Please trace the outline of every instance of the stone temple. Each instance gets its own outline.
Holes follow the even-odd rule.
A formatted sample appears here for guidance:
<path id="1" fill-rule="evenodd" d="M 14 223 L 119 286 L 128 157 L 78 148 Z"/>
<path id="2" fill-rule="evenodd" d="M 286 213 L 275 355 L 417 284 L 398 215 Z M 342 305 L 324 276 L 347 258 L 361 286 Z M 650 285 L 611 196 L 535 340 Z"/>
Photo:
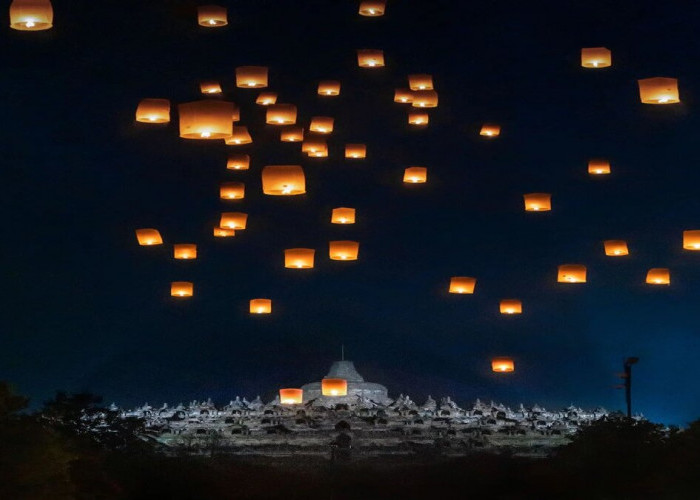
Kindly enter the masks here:
<path id="1" fill-rule="evenodd" d="M 383 404 L 389 401 L 388 391 L 385 386 L 375 383 L 365 382 L 363 378 L 356 370 L 353 361 L 335 361 L 331 367 L 329 372 L 323 379 L 345 379 L 348 384 L 347 396 L 335 397 L 323 396 L 321 392 L 321 382 L 314 382 L 302 386 L 304 393 L 304 403 L 320 399 L 330 401 L 336 404 L 342 403 L 347 404 L 353 404 L 359 399 L 367 398 L 380 404 Z"/>

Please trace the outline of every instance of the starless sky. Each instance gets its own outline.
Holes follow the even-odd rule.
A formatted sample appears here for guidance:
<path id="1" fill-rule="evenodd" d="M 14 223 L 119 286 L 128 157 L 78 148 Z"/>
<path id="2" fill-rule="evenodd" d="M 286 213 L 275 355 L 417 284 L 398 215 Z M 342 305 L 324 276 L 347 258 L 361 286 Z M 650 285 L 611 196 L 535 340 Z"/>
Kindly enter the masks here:
<path id="1" fill-rule="evenodd" d="M 0 53 L 2 229 L 2 328 L 0 334 L 0 375 L 39 404 L 57 389 L 93 391 L 124 406 L 207 398 L 223 403 L 237 395 L 272 399 L 277 389 L 321 379 L 343 345 L 365 379 L 385 384 L 394 397 L 406 392 L 416 400 L 449 395 L 464 406 L 477 397 L 513 404 L 623 408 L 623 392 L 613 388 L 624 357 L 636 355 L 634 409 L 657 421 L 684 424 L 700 416 L 698 301 L 700 297 L 700 254 L 682 250 L 682 230 L 700 228 L 700 158 L 698 6 L 690 2 L 481 2 L 389 0 L 384 18 L 360 18 L 356 1 L 266 0 L 227 2 L 230 25 L 208 30 L 197 25 L 195 1 L 73 2 L 54 0 L 55 28 L 45 32 L 16 32 L 3 22 Z M 244 148 L 178 138 L 177 113 L 166 127 L 136 124 L 133 114 L 141 98 L 168 98 L 173 104 L 201 99 L 199 82 L 218 79 L 227 99 L 238 104 L 255 143 Z M 279 129 L 265 125 L 264 108 L 253 104 L 259 91 L 235 88 L 236 66 L 269 65 L 271 90 L 299 108 L 299 125 L 316 115 L 336 117 L 327 160 L 305 158 L 297 145 L 278 142 Z M 441 100 L 426 130 L 410 130 L 404 106 L 393 103 L 394 88 L 405 87 L 410 73 L 432 73 Z M 260 172 L 268 164 L 302 164 L 307 175 L 307 195 L 297 197 L 262 196 Z M 668 106 L 641 105 L 636 79 L 657 76 L 678 77 L 682 104 Z M 222 211 L 248 212 L 248 229 L 225 241 L 210 235 Z M 283 268 L 284 248 L 315 247 L 317 267 L 306 272 Z M 614 66 L 597 71 L 580 68 L 581 47 L 610 47 Z M 328 260 L 328 240 L 360 240 L 360 260 L 345 263 Z M 587 264 L 587 285 L 557 284 L 558 264 Z M 552 192 L 554 209 L 548 213 L 524 213 L 523 193 Z M 387 63 L 383 69 L 358 69 L 356 49 L 384 49 Z M 450 276 L 477 276 L 476 294 L 457 297 L 446 292 Z M 246 200 L 224 203 L 217 198 L 220 182 L 245 181 Z M 158 227 L 167 243 L 160 247 L 138 247 L 134 229 Z M 356 207 L 359 221 L 355 226 L 330 225 L 330 210 L 339 206 Z M 509 377 L 490 373 L 489 359 L 497 354 L 514 356 L 517 371 Z M 233 151 L 250 153 L 253 164 L 248 172 L 226 171 L 226 157 Z M 603 256 L 604 239 L 627 239 L 631 255 L 617 259 Z M 169 297 L 170 281 L 194 281 L 195 298 L 184 301 Z M 587 174 L 587 160 L 598 157 L 612 161 L 612 175 L 594 179 Z M 402 185 L 404 167 L 428 166 L 428 184 Z M 671 287 L 644 285 L 650 267 L 670 267 Z M 198 243 L 197 261 L 172 260 L 172 243 Z M 273 299 L 272 316 L 249 316 L 248 300 L 259 296 Z M 344 161 L 343 146 L 350 141 L 368 144 L 367 161 Z M 521 298 L 525 313 L 509 318 L 497 313 L 500 298 Z M 315 88 L 322 78 L 342 81 L 341 97 L 319 98 Z M 501 123 L 502 136 L 488 142 L 477 135 L 482 122 Z"/>

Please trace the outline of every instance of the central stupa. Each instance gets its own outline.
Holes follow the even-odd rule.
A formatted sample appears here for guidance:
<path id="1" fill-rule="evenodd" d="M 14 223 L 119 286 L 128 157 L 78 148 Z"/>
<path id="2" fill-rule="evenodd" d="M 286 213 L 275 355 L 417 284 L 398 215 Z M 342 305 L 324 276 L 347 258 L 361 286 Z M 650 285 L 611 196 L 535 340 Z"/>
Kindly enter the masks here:
<path id="1" fill-rule="evenodd" d="M 366 398 L 378 403 L 384 404 L 389 400 L 387 388 L 381 384 L 365 382 L 363 377 L 357 371 L 352 361 L 347 361 L 343 360 L 334 362 L 324 379 L 343 379 L 347 381 L 348 387 L 346 396 L 323 396 L 321 389 L 321 382 L 315 382 L 307 384 L 302 387 L 304 402 L 316 399 L 338 403 L 356 403 L 359 398 Z"/>

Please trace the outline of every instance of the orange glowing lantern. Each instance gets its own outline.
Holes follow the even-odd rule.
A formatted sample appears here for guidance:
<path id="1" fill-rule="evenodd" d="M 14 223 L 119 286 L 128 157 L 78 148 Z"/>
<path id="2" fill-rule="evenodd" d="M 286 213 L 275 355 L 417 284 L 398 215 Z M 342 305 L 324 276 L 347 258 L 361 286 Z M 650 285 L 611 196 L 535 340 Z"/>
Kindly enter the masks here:
<path id="1" fill-rule="evenodd" d="M 226 229 L 238 230 L 242 230 L 246 229 L 248 215 L 246 213 L 230 212 L 225 212 L 221 214 L 219 227 Z"/>
<path id="2" fill-rule="evenodd" d="M 473 294 L 475 289 L 476 282 L 476 278 L 470 277 L 452 277 L 450 281 L 449 293 L 460 294 Z"/>
<path id="3" fill-rule="evenodd" d="M 604 47 L 595 47 L 593 48 L 581 48 L 581 66 L 585 68 L 602 68 L 612 66 L 611 55 L 611 51 Z"/>
<path id="4" fill-rule="evenodd" d="M 214 227 L 213 230 L 213 236 L 218 238 L 222 238 L 231 237 L 235 236 L 235 231 L 231 229 L 224 228 L 218 227 Z"/>
<path id="5" fill-rule="evenodd" d="M 670 270 L 667 268 L 653 268 L 648 271 L 646 278 L 646 283 L 654 285 L 670 285 Z"/>
<path id="6" fill-rule="evenodd" d="M 329 241 L 329 255 L 331 260 L 341 260 L 345 261 L 350 260 L 357 260 L 359 251 L 359 242 L 353 241 Z"/>
<path id="7" fill-rule="evenodd" d="M 244 145 L 249 144 L 253 142 L 252 138 L 246 126 L 232 126 L 231 130 L 231 134 L 225 138 L 225 143 L 228 145 Z"/>
<path id="8" fill-rule="evenodd" d="M 232 118 L 236 112 L 236 107 L 234 103 L 223 101 L 207 100 L 178 104 L 180 131 L 180 137 L 188 139 L 223 139 L 232 135 L 233 122 Z"/>
<path id="9" fill-rule="evenodd" d="M 193 283 L 189 282 L 171 282 L 171 296 L 181 298 L 193 297 Z"/>
<path id="10" fill-rule="evenodd" d="M 359 12 L 360 16 L 373 17 L 383 16 L 385 12 L 386 0 L 364 0 L 360 2 Z"/>
<path id="11" fill-rule="evenodd" d="M 412 106 L 418 108 L 434 108 L 438 106 L 438 93 L 434 90 L 419 90 L 413 92 Z"/>
<path id="12" fill-rule="evenodd" d="M 587 271 L 586 266 L 575 264 L 567 264 L 558 266 L 558 282 L 567 283 L 586 283 L 586 277 Z"/>
<path id="13" fill-rule="evenodd" d="M 311 158 L 324 158 L 328 157 L 329 154 L 327 146 L 323 149 L 321 149 L 311 152 L 307 152 L 307 156 Z"/>
<path id="14" fill-rule="evenodd" d="M 700 251 L 700 230 L 687 230 L 683 232 L 683 248 L 687 250 Z"/>
<path id="15" fill-rule="evenodd" d="M 221 27 L 228 24 L 227 15 L 227 9 L 224 7 L 213 5 L 198 6 L 198 25 L 206 27 Z"/>
<path id="16" fill-rule="evenodd" d="M 229 156 L 227 163 L 227 169 L 236 170 L 248 170 L 250 165 L 250 156 L 247 154 L 238 154 Z"/>
<path id="17" fill-rule="evenodd" d="M 629 254 L 628 247 L 626 241 L 622 240 L 606 240 L 604 242 L 605 256 L 625 256 Z"/>
<path id="18" fill-rule="evenodd" d="M 411 90 L 407 89 L 395 89 L 394 102 L 401 103 L 412 103 L 413 99 L 413 94 Z"/>
<path id="19" fill-rule="evenodd" d="M 139 104 L 136 111 L 136 121 L 146 123 L 166 123 L 170 122 L 170 101 L 166 99 L 142 99 Z"/>
<path id="20" fill-rule="evenodd" d="M 174 258 L 180 260 L 193 260 L 197 258 L 197 244 L 176 244 L 173 246 L 174 254 Z"/>
<path id="21" fill-rule="evenodd" d="M 501 129 L 500 125 L 492 124 L 484 124 L 481 128 L 480 132 L 480 136 L 491 138 L 495 138 L 499 136 Z"/>
<path id="22" fill-rule="evenodd" d="M 53 24 L 53 9 L 50 0 L 13 0 L 10 6 L 10 28 L 22 31 L 33 31 L 46 30 L 52 28 Z"/>
<path id="23" fill-rule="evenodd" d="M 638 80 L 639 89 L 641 102 L 648 104 L 671 104 L 680 103 L 678 87 L 678 80 L 674 78 L 658 77 L 643 79 Z"/>
<path id="24" fill-rule="evenodd" d="M 279 389 L 280 404 L 287 405 L 302 404 L 303 400 L 303 390 L 294 388 Z"/>
<path id="25" fill-rule="evenodd" d="M 427 167 L 407 167 L 404 172 L 403 183 L 423 183 L 427 182 Z"/>
<path id="26" fill-rule="evenodd" d="M 292 195 L 300 195 L 306 193 L 305 186 L 305 176 L 302 167 L 298 165 L 270 165 L 264 167 L 262 171 L 262 181 L 263 193 L 269 195 L 283 196 Z"/>
<path id="27" fill-rule="evenodd" d="M 280 140 L 283 142 L 299 142 L 303 141 L 304 137 L 304 129 L 300 127 L 287 127 L 281 131 L 280 136 Z"/>
<path id="28" fill-rule="evenodd" d="M 277 93 L 271 92 L 261 92 L 258 96 L 255 103 L 264 106 L 268 106 L 276 103 L 278 97 Z"/>
<path id="29" fill-rule="evenodd" d="M 551 194 L 545 193 L 532 193 L 524 195 L 525 211 L 551 211 Z"/>
<path id="30" fill-rule="evenodd" d="M 347 395 L 347 380 L 343 379 L 337 379 L 327 378 L 322 380 L 322 395 L 334 397 L 345 396 Z"/>
<path id="31" fill-rule="evenodd" d="M 350 159 L 362 159 L 366 158 L 366 149 L 367 149 L 365 144 L 347 144 L 345 148 L 345 158 Z"/>
<path id="32" fill-rule="evenodd" d="M 206 94 L 217 94 L 222 93 L 222 89 L 219 83 L 214 81 L 208 81 L 200 83 L 200 89 L 201 93 Z"/>
<path id="33" fill-rule="evenodd" d="M 237 200 L 245 198 L 245 184 L 240 182 L 226 182 L 221 184 L 220 189 L 220 198 L 223 200 Z"/>
<path id="34" fill-rule="evenodd" d="M 306 153 L 310 155 L 321 152 L 326 152 L 327 154 L 328 149 L 327 144 L 325 139 L 319 138 L 308 138 L 303 141 L 302 146 L 302 153 Z"/>
<path id="35" fill-rule="evenodd" d="M 408 76 L 409 88 L 414 91 L 423 90 L 432 90 L 434 89 L 432 76 L 428 74 L 413 74 Z"/>
<path id="36" fill-rule="evenodd" d="M 491 362 L 492 371 L 498 373 L 507 373 L 514 372 L 514 362 L 511 358 L 507 358 L 493 358 Z"/>
<path id="37" fill-rule="evenodd" d="M 499 305 L 501 315 L 502 314 L 510 315 L 522 313 L 522 302 L 517 299 L 502 299 Z"/>
<path id="38" fill-rule="evenodd" d="M 429 115 L 426 113 L 408 113 L 408 123 L 411 125 L 418 125 L 416 126 L 427 125 L 429 122 Z"/>
<path id="39" fill-rule="evenodd" d="M 316 116 L 317 117 L 312 117 L 309 128 L 310 132 L 315 132 L 321 134 L 328 134 L 332 133 L 334 125 L 334 118 L 330 117 Z"/>
<path id="40" fill-rule="evenodd" d="M 249 303 L 249 312 L 252 314 L 270 314 L 272 311 L 272 303 L 271 299 L 258 298 L 260 299 L 251 299 Z"/>
<path id="41" fill-rule="evenodd" d="M 242 66 L 236 68 L 236 85 L 240 88 L 263 88 L 268 86 L 268 68 L 263 66 Z"/>
<path id="42" fill-rule="evenodd" d="M 367 49 L 359 49 L 357 52 L 358 63 L 359 67 L 366 68 L 374 68 L 383 67 L 385 64 L 384 59 L 384 55 L 382 50 Z"/>
<path id="43" fill-rule="evenodd" d="M 314 260 L 315 250 L 307 248 L 293 248 L 284 250 L 285 258 L 285 268 L 304 269 L 309 269 L 314 267 Z"/>
<path id="44" fill-rule="evenodd" d="M 291 104 L 273 104 L 267 107 L 266 120 L 266 124 L 279 125 L 292 125 L 296 123 L 297 115 L 297 109 L 295 105 Z"/>
<path id="45" fill-rule="evenodd" d="M 146 228 L 144 229 L 138 229 L 135 231 L 136 233 L 137 240 L 140 246 L 148 246 L 159 245 L 163 243 L 162 237 L 157 229 Z"/>
<path id="46" fill-rule="evenodd" d="M 340 94 L 341 84 L 339 81 L 331 80 L 324 80 L 319 83 L 318 88 L 318 95 L 325 96 L 337 96 Z"/>
<path id="47" fill-rule="evenodd" d="M 352 208 L 339 207 L 332 210 L 331 223 L 336 224 L 354 224 L 356 216 L 356 209 Z"/>
<path id="48" fill-rule="evenodd" d="M 606 175 L 611 173 L 611 168 L 609 160 L 599 159 L 593 159 L 589 160 L 588 167 L 588 173 L 592 175 Z"/>

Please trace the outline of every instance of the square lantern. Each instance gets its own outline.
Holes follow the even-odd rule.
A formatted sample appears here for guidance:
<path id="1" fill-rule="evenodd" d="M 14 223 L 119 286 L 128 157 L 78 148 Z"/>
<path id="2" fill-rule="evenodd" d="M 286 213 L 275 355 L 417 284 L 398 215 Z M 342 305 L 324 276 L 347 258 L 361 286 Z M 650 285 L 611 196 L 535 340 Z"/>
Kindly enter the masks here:
<path id="1" fill-rule="evenodd" d="M 611 66 L 612 63 L 611 58 L 611 51 L 604 47 L 596 47 L 592 48 L 581 48 L 581 66 L 585 68 L 603 68 Z"/>
<path id="2" fill-rule="evenodd" d="M 170 101 L 166 99 L 157 99 L 147 98 L 140 101 L 136 111 L 136 121 L 146 123 L 166 123 L 170 122 L 170 114 L 171 108 Z"/>
<path id="3" fill-rule="evenodd" d="M 365 49 L 359 49 L 357 52 L 358 66 L 364 68 L 375 68 L 384 67 L 385 64 L 383 50 Z"/>
<path id="4" fill-rule="evenodd" d="M 475 289 L 476 282 L 476 278 L 470 277 L 452 277 L 450 281 L 449 293 L 458 294 L 473 294 Z"/>

